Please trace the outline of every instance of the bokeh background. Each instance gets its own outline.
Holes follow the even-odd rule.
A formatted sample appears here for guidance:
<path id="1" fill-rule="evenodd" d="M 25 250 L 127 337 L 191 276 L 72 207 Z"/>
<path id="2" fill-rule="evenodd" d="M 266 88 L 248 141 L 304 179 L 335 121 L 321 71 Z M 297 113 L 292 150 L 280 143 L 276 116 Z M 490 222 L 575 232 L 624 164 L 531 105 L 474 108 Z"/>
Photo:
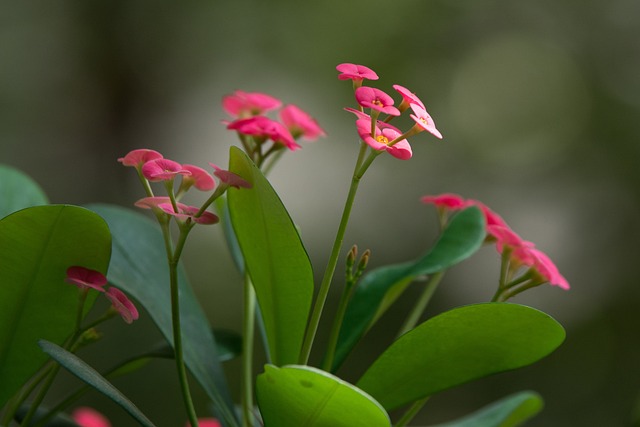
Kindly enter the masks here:
<path id="1" fill-rule="evenodd" d="M 415 156 L 408 162 L 382 155 L 367 174 L 360 189 L 345 243 L 372 249 L 372 267 L 414 258 L 430 246 L 437 231 L 434 210 L 419 203 L 420 195 L 453 192 L 483 201 L 504 216 L 516 231 L 549 254 L 572 285 L 569 293 L 549 286 L 533 290 L 514 300 L 549 312 L 567 328 L 567 341 L 554 355 L 526 369 L 489 378 L 434 397 L 412 424 L 422 426 L 456 418 L 507 394 L 524 389 L 536 390 L 544 396 L 547 407 L 528 426 L 630 426 L 640 418 L 640 292 L 638 285 L 640 194 L 640 1 L 555 0 L 454 2 L 445 0 L 339 1 L 250 0 L 166 2 L 142 0 L 19 2 L 0 1 L 0 161 L 24 170 L 39 182 L 54 203 L 82 204 L 100 201 L 129 206 L 142 194 L 133 172 L 115 161 L 133 148 L 153 148 L 180 162 L 206 166 L 208 161 L 224 165 L 235 136 L 224 129 L 220 98 L 237 89 L 265 92 L 302 107 L 316 117 L 329 136 L 284 156 L 270 177 L 299 227 L 318 276 L 322 273 L 340 215 L 358 145 L 352 116 L 341 109 L 354 104 L 349 82 L 337 81 L 335 65 L 344 62 L 366 64 L 382 76 L 375 86 L 392 93 L 391 84 L 402 84 L 421 96 L 445 137 L 442 142 L 422 134 L 411 139 Z M 195 232 L 184 261 L 207 314 L 216 328 L 241 329 L 241 287 L 217 228 Z M 172 362 L 158 361 L 117 385 L 161 427 L 185 424 Z M 497 280 L 498 260 L 493 248 L 488 248 L 448 273 L 427 313 L 431 315 L 461 304 L 490 300 Z M 145 314 L 130 328 L 117 321 L 105 328 L 105 340 L 83 354 L 93 365 L 105 368 L 162 338 Z M 421 288 L 415 285 L 359 348 L 343 374 L 353 380 L 393 336 Z M 115 426 L 135 425 L 119 408 L 95 393 L 81 402 L 109 413 Z M 227 363 L 233 393 L 239 392 L 237 361 Z M 207 402 L 201 391 L 193 386 L 200 412 L 206 412 Z M 74 380 L 66 379 L 55 389 L 58 394 Z"/>

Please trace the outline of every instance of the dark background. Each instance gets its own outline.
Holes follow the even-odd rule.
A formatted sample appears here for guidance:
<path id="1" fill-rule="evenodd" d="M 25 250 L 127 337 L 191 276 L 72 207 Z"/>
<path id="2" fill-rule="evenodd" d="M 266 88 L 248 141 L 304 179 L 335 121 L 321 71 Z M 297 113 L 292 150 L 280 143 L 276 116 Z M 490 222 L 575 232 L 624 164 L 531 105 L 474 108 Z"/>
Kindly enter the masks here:
<path id="1" fill-rule="evenodd" d="M 532 367 L 486 379 L 434 397 L 412 425 L 427 425 L 458 417 L 504 395 L 528 388 L 542 393 L 547 408 L 529 426 L 627 426 L 637 419 L 640 399 L 638 257 L 640 94 L 640 3 L 633 0 L 538 0 L 522 2 L 495 0 L 472 2 L 408 0 L 391 2 L 354 0 L 317 2 L 236 0 L 207 2 L 103 1 L 0 2 L 0 162 L 21 168 L 41 184 L 53 203 L 109 202 L 129 206 L 142 195 L 133 172 L 115 161 L 133 148 L 153 148 L 178 161 L 207 167 L 207 161 L 225 165 L 234 136 L 224 129 L 220 97 L 237 89 L 265 92 L 302 107 L 316 117 L 329 136 L 283 157 L 271 179 L 300 229 L 318 277 L 323 272 L 359 145 L 351 116 L 341 108 L 354 105 L 349 82 L 337 81 L 335 65 L 344 62 L 366 64 L 382 77 L 374 85 L 390 93 L 397 82 L 420 95 L 445 137 L 442 142 L 422 134 L 411 140 L 415 156 L 408 162 L 382 155 L 366 175 L 357 198 L 346 241 L 373 250 L 372 267 L 414 258 L 430 245 L 437 231 L 433 208 L 419 204 L 420 195 L 453 192 L 484 201 L 506 219 L 518 233 L 549 254 L 572 285 L 569 293 L 546 285 L 514 300 L 549 312 L 567 328 L 567 342 L 554 354 Z M 184 260 L 204 308 L 214 325 L 239 331 L 241 320 L 241 286 L 223 246 L 220 229 L 201 229 L 189 244 Z M 160 426 L 182 426 L 185 419 L 171 362 L 158 361 L 117 385 Z M 487 248 L 448 274 L 429 309 L 429 316 L 461 304 L 490 300 L 497 280 L 498 260 L 493 248 Z M 128 328 L 118 320 L 105 328 L 106 338 L 83 356 L 97 367 L 106 367 L 161 338 L 144 312 L 141 320 Z M 389 341 L 421 289 L 415 285 L 383 321 L 347 365 L 344 377 L 353 380 Z M 133 421 L 103 397 L 93 394 L 82 402 L 107 412 L 116 426 L 134 425 Z M 239 363 L 229 362 L 229 381 L 237 394 Z M 199 412 L 206 413 L 206 397 L 194 386 Z"/>

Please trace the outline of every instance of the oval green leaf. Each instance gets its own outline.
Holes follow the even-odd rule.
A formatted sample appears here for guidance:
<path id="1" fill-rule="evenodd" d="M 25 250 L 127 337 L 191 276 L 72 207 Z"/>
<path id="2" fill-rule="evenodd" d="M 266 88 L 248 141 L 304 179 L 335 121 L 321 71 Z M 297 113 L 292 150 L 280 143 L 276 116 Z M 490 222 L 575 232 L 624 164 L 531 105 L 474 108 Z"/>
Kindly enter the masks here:
<path id="1" fill-rule="evenodd" d="M 527 306 L 505 303 L 487 303 L 460 307 L 443 313 L 428 320 L 399 338 L 378 358 L 357 383 L 359 387 L 373 396 L 389 411 L 438 392 L 488 375 L 511 370 L 532 364 L 554 351 L 564 341 L 565 333 L 561 325 L 547 314 Z"/>
<path id="2" fill-rule="evenodd" d="M 108 276 L 109 281 L 131 295 L 144 307 L 169 343 L 173 343 L 169 273 L 162 234 L 157 224 L 138 212 L 114 206 L 102 205 L 91 205 L 90 209 L 96 212 L 106 220 L 112 232 L 113 240 L 113 254 Z M 226 425 L 235 425 L 235 416 L 230 409 L 233 405 L 222 369 L 217 356 L 216 344 L 207 319 L 195 296 L 182 267 L 177 271 L 180 291 L 180 311 L 185 363 L 194 376 L 214 403 L 219 416 Z"/>
<path id="3" fill-rule="evenodd" d="M 514 427 L 520 425 L 540 412 L 543 407 L 543 401 L 539 394 L 529 391 L 523 391 L 506 397 L 486 406 L 475 412 L 457 420 L 429 427 Z"/>
<path id="4" fill-rule="evenodd" d="M 236 147 L 232 147 L 230 154 L 230 170 L 239 175 L 252 184 L 252 189 L 241 189 L 229 188 L 227 195 L 231 221 L 249 273 L 255 289 L 267 336 L 271 362 L 277 365 L 291 364 L 297 362 L 303 341 L 313 294 L 313 273 L 309 258 L 294 224 L 277 194 L 263 174 L 243 152 Z"/>
<path id="5" fill-rule="evenodd" d="M 266 427 L 390 427 L 390 421 L 387 413 L 373 398 L 358 388 L 324 371 L 307 366 L 290 365 L 279 368 L 272 365 L 265 365 L 265 373 L 258 375 L 256 387 L 258 404 Z"/>
<path id="6" fill-rule="evenodd" d="M 73 332 L 78 301 L 78 287 L 65 283 L 67 267 L 79 265 L 106 273 L 110 258 L 111 244 L 109 229 L 103 219 L 87 209 L 65 205 L 29 207 L 0 220 L 0 385 L 0 408 L 46 360 L 47 356 L 41 352 L 37 345 L 37 340 L 43 338 L 59 344 Z M 95 293 L 91 293 L 87 301 L 88 308 L 95 298 Z"/>
<path id="7" fill-rule="evenodd" d="M 420 276 L 435 273 L 449 268 L 473 255 L 481 246 L 486 236 L 484 215 L 477 207 L 470 207 L 456 214 L 445 229 L 431 250 L 414 262 L 409 262 L 382 267 L 365 274 L 357 286 L 352 299 L 349 304 L 340 333 L 334 362 L 333 371 L 337 369 L 358 341 L 375 322 L 401 294 L 411 282 Z"/>
<path id="8" fill-rule="evenodd" d="M 46 196 L 38 184 L 25 174 L 16 169 L 4 165 L 0 165 L 0 219 L 14 212 L 24 208 L 41 205 L 46 205 L 48 201 Z"/>

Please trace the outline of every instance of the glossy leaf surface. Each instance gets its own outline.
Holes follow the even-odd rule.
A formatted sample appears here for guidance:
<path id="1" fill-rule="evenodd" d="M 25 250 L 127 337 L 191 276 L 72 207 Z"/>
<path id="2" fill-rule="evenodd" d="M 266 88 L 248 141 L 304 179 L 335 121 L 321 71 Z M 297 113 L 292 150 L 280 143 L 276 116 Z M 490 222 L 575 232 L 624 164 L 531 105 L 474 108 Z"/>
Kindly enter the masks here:
<path id="1" fill-rule="evenodd" d="M 357 383 L 359 387 L 373 396 L 389 411 L 433 394 L 479 378 L 529 365 L 548 355 L 564 341 L 565 333 L 561 325 L 547 314 L 526 306 L 507 303 L 487 303 L 460 307 L 435 316 L 400 337 L 378 358 Z"/>
<path id="2" fill-rule="evenodd" d="M 4 165 L 0 165 L 0 219 L 16 211 L 28 207 L 48 204 L 48 199 L 38 184 L 25 174 L 16 169 Z"/>

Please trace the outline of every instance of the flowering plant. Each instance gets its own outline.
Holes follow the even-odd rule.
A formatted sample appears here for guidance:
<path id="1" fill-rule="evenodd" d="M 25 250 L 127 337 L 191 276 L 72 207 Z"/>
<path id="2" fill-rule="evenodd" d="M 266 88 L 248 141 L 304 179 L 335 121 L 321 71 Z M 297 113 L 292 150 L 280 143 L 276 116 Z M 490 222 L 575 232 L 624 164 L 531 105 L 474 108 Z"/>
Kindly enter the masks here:
<path id="1" fill-rule="evenodd" d="M 421 99 L 401 85 L 392 86 L 402 99 L 397 108 L 391 95 L 362 83 L 379 78 L 375 72 L 362 65 L 340 64 L 338 79 L 352 81 L 356 108 L 345 108 L 353 115 L 360 142 L 354 172 L 336 236 L 322 279 L 315 293 L 312 266 L 296 226 L 266 176 L 285 152 L 300 150 L 299 139 L 314 140 L 326 134 L 314 119 L 300 108 L 263 93 L 236 92 L 223 98 L 223 108 L 232 117 L 223 123 L 239 137 L 241 147 L 231 147 L 228 171 L 210 162 L 210 170 L 171 160 L 152 149 L 136 149 L 117 160 L 136 172 L 144 192 L 134 206 L 151 214 L 109 205 L 50 205 L 37 185 L 22 173 L 7 167 L 0 168 L 0 193 L 5 195 L 0 206 L 0 360 L 0 426 L 109 426 L 108 419 L 86 407 L 66 414 L 82 394 L 93 387 L 118 404 L 143 426 L 155 425 L 144 413 L 111 384 L 110 380 L 141 368 L 152 357 L 174 358 L 188 425 L 240 427 L 263 425 L 269 427 L 406 426 L 434 394 L 486 376 L 530 365 L 555 350 L 564 340 L 564 330 L 552 317 L 538 310 L 506 301 L 526 290 L 546 283 L 567 290 L 570 286 L 547 255 L 514 232 L 502 218 L 483 203 L 453 194 L 428 195 L 421 201 L 436 208 L 440 235 L 431 248 L 415 260 L 368 269 L 370 250 L 359 253 L 356 244 L 346 251 L 343 286 L 327 343 L 320 347 L 314 342 L 342 251 L 345 233 L 360 181 L 378 156 L 388 154 L 403 161 L 413 157 L 408 139 L 424 132 L 437 139 L 443 138 Z M 192 229 L 215 224 L 221 227 L 236 265 L 243 277 L 244 322 L 241 336 L 213 333 L 192 291 L 180 260 Z M 425 309 L 447 270 L 473 255 L 482 245 L 495 245 L 501 261 L 493 300 L 459 307 L 421 321 Z M 110 371 L 97 372 L 76 354 L 100 338 L 98 330 L 103 321 L 119 316 L 129 325 L 148 314 L 168 341 L 165 345 L 119 363 Z M 340 377 L 340 367 L 351 351 L 411 283 L 419 281 L 424 290 L 395 338 L 359 378 Z M 522 423 L 540 411 L 542 399 L 536 393 L 525 391 L 510 396 L 446 426 L 510 426 Z M 87 384 L 46 409 L 41 403 L 62 366 Z M 238 406 L 230 396 L 221 360 L 237 356 L 242 358 L 242 391 Z M 214 419 L 197 417 L 204 410 L 193 405 L 187 369 L 211 399 Z M 261 330 L 267 365 L 256 375 L 252 369 L 256 324 Z M 209 195 L 203 204 L 195 206 L 183 202 L 194 188 Z M 101 294 L 111 305 L 101 316 L 89 311 Z M 412 124 L 405 130 L 390 123 L 407 112 Z M 312 352 L 322 361 L 317 368 L 309 364 Z M 393 422 L 390 411 L 405 409 Z M 267 115 L 279 109 L 279 122 Z M 229 343 L 241 341 L 238 351 Z"/>

